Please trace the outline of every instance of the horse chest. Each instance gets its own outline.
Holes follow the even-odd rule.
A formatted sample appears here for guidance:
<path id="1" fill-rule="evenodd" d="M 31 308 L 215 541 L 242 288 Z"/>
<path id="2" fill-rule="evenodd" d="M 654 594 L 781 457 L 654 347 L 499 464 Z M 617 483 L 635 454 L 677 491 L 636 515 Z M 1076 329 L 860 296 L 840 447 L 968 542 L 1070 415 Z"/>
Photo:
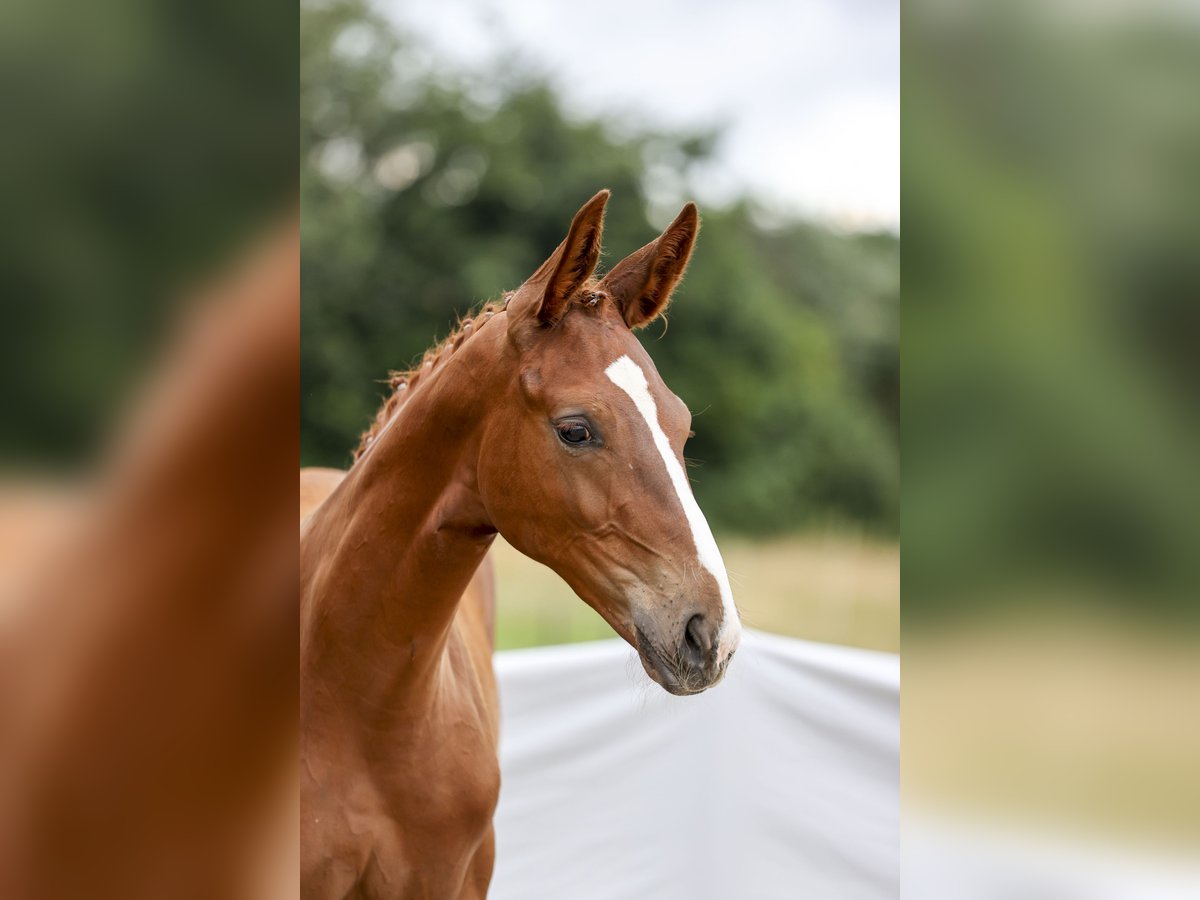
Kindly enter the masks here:
<path id="1" fill-rule="evenodd" d="M 395 774 L 381 785 L 381 798 L 388 813 L 371 835 L 372 860 L 364 875 L 364 885 L 375 887 L 379 896 L 458 898 L 469 875 L 474 857 L 489 834 L 499 792 L 499 770 L 494 733 L 478 728 L 473 715 L 451 716 L 413 745 L 398 750 L 389 771 Z M 402 884 L 404 889 L 390 894 Z"/>
<path id="2" fill-rule="evenodd" d="M 434 731 L 432 740 L 424 741 L 407 752 L 398 753 L 393 764 L 396 777 L 387 789 L 389 804 L 396 812 L 397 827 L 405 833 L 434 834 L 444 839 L 452 839 L 461 834 L 468 840 L 481 834 L 490 824 L 499 794 L 499 767 L 494 736 L 479 728 L 469 719 L 462 719 Z"/>
<path id="3" fill-rule="evenodd" d="M 308 886 L 327 881 L 330 889 L 304 896 L 334 896 L 460 898 L 471 882 L 482 852 L 490 857 L 491 823 L 500 790 L 494 695 L 489 673 L 482 680 L 472 668 L 459 666 L 449 672 L 436 702 L 428 712 L 387 733 L 371 738 L 316 787 L 308 825 L 317 845 L 326 847 L 319 870 L 304 880 Z M 451 653 L 450 661 L 463 662 L 463 658 Z"/>

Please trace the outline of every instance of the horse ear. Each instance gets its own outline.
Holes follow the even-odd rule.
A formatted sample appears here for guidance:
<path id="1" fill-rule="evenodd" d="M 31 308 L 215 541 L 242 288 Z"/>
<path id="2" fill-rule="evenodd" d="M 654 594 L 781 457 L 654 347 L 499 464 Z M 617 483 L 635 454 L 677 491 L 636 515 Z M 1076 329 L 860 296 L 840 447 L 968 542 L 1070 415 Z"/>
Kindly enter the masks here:
<path id="1" fill-rule="evenodd" d="M 699 229 L 699 218 L 697 206 L 689 201 L 677 217 L 658 238 L 627 257 L 605 276 L 599 287 L 617 302 L 627 324 L 632 328 L 638 328 L 650 323 L 665 309 L 688 264 Z"/>
<path id="2" fill-rule="evenodd" d="M 592 274 L 599 260 L 605 207 L 611 192 L 606 189 L 597 193 L 575 214 L 566 238 L 542 265 L 517 292 L 521 304 L 534 313 L 541 323 L 552 325 L 559 321 L 566 310 L 569 300 Z"/>

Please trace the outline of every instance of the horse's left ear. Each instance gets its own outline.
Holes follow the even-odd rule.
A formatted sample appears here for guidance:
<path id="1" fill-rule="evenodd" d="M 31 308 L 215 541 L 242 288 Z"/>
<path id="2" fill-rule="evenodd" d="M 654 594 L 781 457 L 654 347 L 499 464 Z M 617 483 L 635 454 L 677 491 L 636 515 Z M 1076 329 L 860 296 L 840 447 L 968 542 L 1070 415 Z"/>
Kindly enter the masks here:
<path id="1" fill-rule="evenodd" d="M 638 328 L 650 323 L 665 309 L 688 264 L 699 228 L 699 217 L 696 205 L 689 201 L 677 217 L 658 238 L 626 258 L 604 277 L 599 287 L 616 301 L 627 324 L 632 328 Z"/>

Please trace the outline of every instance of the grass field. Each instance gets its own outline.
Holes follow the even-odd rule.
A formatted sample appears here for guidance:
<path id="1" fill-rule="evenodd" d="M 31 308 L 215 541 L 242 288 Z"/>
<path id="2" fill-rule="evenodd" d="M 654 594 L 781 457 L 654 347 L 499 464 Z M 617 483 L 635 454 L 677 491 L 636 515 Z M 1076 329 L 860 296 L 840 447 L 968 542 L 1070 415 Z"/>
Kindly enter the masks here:
<path id="1" fill-rule="evenodd" d="M 1056 607 L 1048 600 L 1040 607 L 992 611 L 942 627 L 909 627 L 905 634 L 902 775 L 905 803 L 1045 824 L 1194 851 L 1200 844 L 1200 716 L 1196 715 L 1200 668 L 1192 630 L 1156 626 L 1133 615 L 1094 607 Z"/>
<path id="2" fill-rule="evenodd" d="M 719 540 L 743 620 L 748 627 L 811 640 L 896 652 L 899 648 L 900 574 L 899 546 L 845 535 L 813 535 L 754 542 L 738 539 Z M 612 638 L 611 628 L 552 571 L 524 557 L 499 538 L 495 547 L 498 599 L 498 647 L 502 649 Z"/>

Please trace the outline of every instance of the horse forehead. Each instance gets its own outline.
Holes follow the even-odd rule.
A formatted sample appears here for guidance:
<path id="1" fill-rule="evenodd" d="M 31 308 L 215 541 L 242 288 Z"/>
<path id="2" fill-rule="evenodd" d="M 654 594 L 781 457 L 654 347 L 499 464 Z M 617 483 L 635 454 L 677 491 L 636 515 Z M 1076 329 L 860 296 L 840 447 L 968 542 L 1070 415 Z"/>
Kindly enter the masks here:
<path id="1" fill-rule="evenodd" d="M 604 374 L 607 366 L 621 355 L 635 355 L 640 349 L 640 343 L 622 323 L 619 327 L 598 314 L 580 311 L 579 315 L 568 315 L 557 328 L 557 333 L 539 348 L 540 363 L 543 368 L 556 375 L 560 382 L 578 382 L 609 383 Z"/>
<path id="2" fill-rule="evenodd" d="M 613 390 L 621 409 L 628 410 L 631 417 L 639 421 L 648 417 L 651 410 L 641 408 L 634 397 L 642 392 L 631 381 L 640 383 L 644 380 L 645 392 L 653 405 L 653 417 L 670 440 L 683 437 L 689 428 L 691 414 L 684 401 L 669 388 L 644 350 L 640 353 L 623 353 L 614 357 L 605 368 L 605 379 Z M 613 373 L 624 368 L 626 375 L 614 378 Z"/>
<path id="3" fill-rule="evenodd" d="M 686 431 L 690 415 L 685 403 L 670 390 L 640 342 L 620 317 L 607 314 L 609 310 L 603 306 L 598 311 L 579 310 L 577 315 L 567 315 L 559 325 L 557 334 L 540 348 L 539 370 L 546 381 L 573 393 L 582 390 L 592 397 L 601 397 L 610 404 L 634 414 L 636 410 L 630 397 L 607 376 L 608 368 L 623 356 L 635 364 L 645 379 L 649 394 L 657 409 L 659 421 L 671 437 L 675 431 Z"/>

